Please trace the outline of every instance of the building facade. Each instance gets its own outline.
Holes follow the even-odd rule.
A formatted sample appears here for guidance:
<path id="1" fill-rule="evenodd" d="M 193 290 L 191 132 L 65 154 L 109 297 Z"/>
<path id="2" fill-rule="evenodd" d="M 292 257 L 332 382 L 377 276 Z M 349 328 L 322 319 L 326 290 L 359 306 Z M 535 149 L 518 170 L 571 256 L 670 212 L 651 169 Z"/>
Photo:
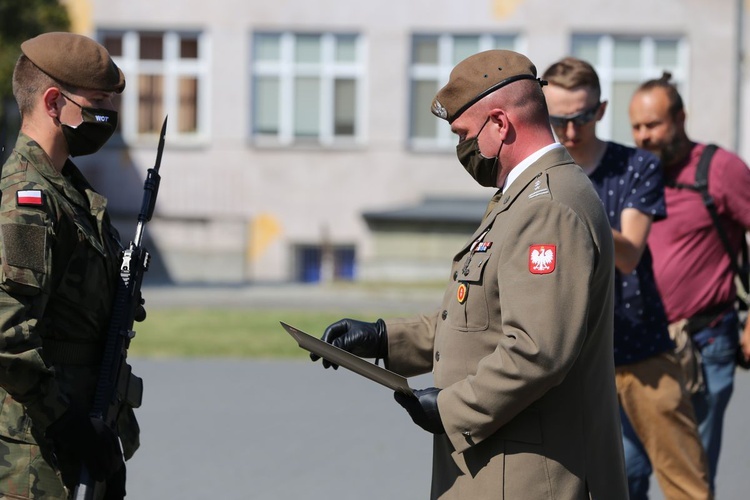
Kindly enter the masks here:
<path id="1" fill-rule="evenodd" d="M 625 3 L 612 0 L 468 0 L 461 2 L 414 0 L 358 2 L 343 0 L 248 2 L 236 0 L 67 0 L 77 30 L 103 42 L 127 76 L 127 86 L 120 99 L 120 136 L 97 158 L 87 159 L 83 166 L 97 188 L 110 198 L 112 208 L 124 222 L 138 210 L 145 171 L 153 164 L 158 131 L 165 116 L 170 116 L 159 197 L 148 235 L 166 276 L 174 282 L 324 281 L 333 279 L 406 280 L 446 278 L 451 256 L 473 224 L 454 226 L 442 236 L 431 224 L 422 235 L 414 224 L 394 219 L 384 222 L 390 212 L 432 205 L 425 200 L 469 200 L 478 221 L 493 190 L 477 186 L 454 157 L 456 140 L 446 123 L 430 114 L 430 101 L 456 63 L 472 53 L 492 48 L 510 48 L 527 54 L 541 72 L 559 58 L 573 54 L 594 63 L 601 77 L 604 98 L 610 103 L 599 133 L 605 137 L 632 144 L 626 108 L 633 89 L 642 81 L 670 71 L 686 99 L 689 133 L 698 140 L 713 141 L 750 158 L 747 124 L 748 85 L 742 58 L 745 0 L 633 0 Z M 445 266 L 425 265 L 418 246 L 428 244 L 430 261 L 445 260 Z M 451 203 L 438 203 L 450 220 Z"/>

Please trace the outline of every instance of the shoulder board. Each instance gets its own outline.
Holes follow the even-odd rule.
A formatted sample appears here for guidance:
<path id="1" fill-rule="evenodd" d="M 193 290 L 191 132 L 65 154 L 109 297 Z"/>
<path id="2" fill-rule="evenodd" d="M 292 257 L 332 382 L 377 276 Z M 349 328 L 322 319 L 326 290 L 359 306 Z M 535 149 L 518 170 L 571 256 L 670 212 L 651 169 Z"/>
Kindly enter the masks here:
<path id="1" fill-rule="evenodd" d="M 530 187 L 532 192 L 528 194 L 528 198 L 531 199 L 537 198 L 541 196 L 546 197 L 550 196 L 548 181 L 548 176 L 543 174 L 539 174 L 527 187 L 527 191 Z"/>

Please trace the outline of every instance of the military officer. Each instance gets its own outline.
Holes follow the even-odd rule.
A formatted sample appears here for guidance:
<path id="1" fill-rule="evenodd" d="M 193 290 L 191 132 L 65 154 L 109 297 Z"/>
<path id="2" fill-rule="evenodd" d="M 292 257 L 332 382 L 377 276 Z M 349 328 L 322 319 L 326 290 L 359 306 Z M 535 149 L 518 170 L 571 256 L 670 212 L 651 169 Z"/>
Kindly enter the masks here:
<path id="1" fill-rule="evenodd" d="M 13 73 L 13 91 L 21 113 L 21 128 L 15 147 L 2 169 L 0 223 L 0 405 L 0 497 L 60 499 L 68 498 L 84 464 L 95 479 L 106 482 L 106 499 L 125 497 L 125 460 L 138 448 L 138 427 L 130 407 L 122 408 L 118 434 L 88 416 L 94 393 L 119 272 L 120 242 L 106 211 L 107 199 L 95 192 L 69 157 L 93 154 L 113 135 L 118 122 L 112 99 L 125 88 L 125 78 L 104 47 L 86 36 L 56 32 L 43 34 L 24 42 Z"/>
<path id="2" fill-rule="evenodd" d="M 467 171 L 480 185 L 502 189 L 495 194 L 478 229 L 455 256 L 443 302 L 436 314 L 371 323 L 345 319 L 328 326 L 322 339 L 362 357 L 383 358 L 388 368 L 407 377 L 433 371 L 435 387 L 414 391 L 414 398 L 395 394 L 417 425 L 434 434 L 432 498 L 451 499 L 512 498 L 627 499 L 627 491 L 613 363 L 613 296 L 614 262 L 612 234 L 603 207 L 588 178 L 553 136 L 541 83 L 532 62 L 519 52 L 492 50 L 470 56 L 453 69 L 448 83 L 436 94 L 431 112 L 448 121 L 459 138 L 456 155 Z"/>

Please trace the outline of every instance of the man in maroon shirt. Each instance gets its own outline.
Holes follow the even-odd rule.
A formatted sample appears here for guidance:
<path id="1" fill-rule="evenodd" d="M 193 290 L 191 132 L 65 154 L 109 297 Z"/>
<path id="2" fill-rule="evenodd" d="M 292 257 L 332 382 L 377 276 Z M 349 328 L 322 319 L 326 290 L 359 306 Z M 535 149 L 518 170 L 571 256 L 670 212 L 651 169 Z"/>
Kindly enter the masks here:
<path id="1" fill-rule="evenodd" d="M 653 224 L 648 242 L 652 252 L 655 277 L 670 322 L 688 319 L 693 324 L 701 324 L 692 331 L 692 339 L 701 351 L 706 389 L 692 396 L 703 442 L 709 460 L 711 485 L 713 490 L 720 449 L 724 414 L 733 389 L 735 358 L 738 342 L 738 318 L 733 306 L 736 295 L 733 269 L 727 252 L 700 193 L 676 186 L 694 184 L 697 164 L 706 145 L 689 140 L 685 130 L 686 115 L 681 97 L 669 80 L 671 75 L 666 73 L 662 78 L 645 82 L 634 92 L 629 109 L 633 136 L 637 146 L 655 153 L 660 158 L 664 171 L 667 218 Z M 739 253 L 740 243 L 750 225 L 750 169 L 739 157 L 719 147 L 711 161 L 708 177 L 708 188 L 735 256 Z M 750 321 L 741 337 L 744 356 L 750 359 Z"/>

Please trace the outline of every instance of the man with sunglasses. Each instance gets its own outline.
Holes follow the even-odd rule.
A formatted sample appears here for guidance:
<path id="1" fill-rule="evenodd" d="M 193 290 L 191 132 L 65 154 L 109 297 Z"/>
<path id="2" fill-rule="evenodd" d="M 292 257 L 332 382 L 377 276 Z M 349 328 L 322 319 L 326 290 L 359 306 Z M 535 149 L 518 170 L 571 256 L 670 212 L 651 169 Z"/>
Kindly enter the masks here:
<path id="1" fill-rule="evenodd" d="M 93 154 L 105 144 L 118 126 L 112 98 L 124 90 L 125 78 L 104 47 L 86 36 L 60 32 L 43 34 L 24 42 L 13 72 L 13 90 L 21 116 L 21 129 L 14 148 L 2 169 L 0 213 L 0 248 L 2 263 L 0 278 L 0 493 L 1 497 L 60 499 L 69 498 L 80 477 L 82 464 L 94 479 L 105 482 L 105 500 L 122 499 L 125 495 L 125 460 L 138 448 L 138 427 L 131 407 L 123 401 L 116 431 L 88 415 L 94 396 L 119 275 L 121 246 L 106 210 L 107 200 L 93 189 L 69 157 Z"/>
<path id="2" fill-rule="evenodd" d="M 666 216 L 663 181 L 658 159 L 648 152 L 599 139 L 596 135 L 596 124 L 603 116 L 607 103 L 601 101 L 599 78 L 593 67 L 585 61 L 569 57 L 552 64 L 542 76 L 550 83 L 544 90 L 550 113 L 550 123 L 556 136 L 589 177 L 603 204 L 610 223 L 615 244 L 615 268 L 614 356 L 616 368 L 616 382 L 623 426 L 623 440 L 631 500 L 648 499 L 650 469 L 641 465 L 649 461 L 638 452 L 646 448 L 665 498 L 710 499 L 707 464 L 699 436 L 695 416 L 688 393 L 684 389 L 681 367 L 673 352 L 674 346 L 668 334 L 666 317 L 653 275 L 651 254 L 646 242 L 652 222 Z"/>

